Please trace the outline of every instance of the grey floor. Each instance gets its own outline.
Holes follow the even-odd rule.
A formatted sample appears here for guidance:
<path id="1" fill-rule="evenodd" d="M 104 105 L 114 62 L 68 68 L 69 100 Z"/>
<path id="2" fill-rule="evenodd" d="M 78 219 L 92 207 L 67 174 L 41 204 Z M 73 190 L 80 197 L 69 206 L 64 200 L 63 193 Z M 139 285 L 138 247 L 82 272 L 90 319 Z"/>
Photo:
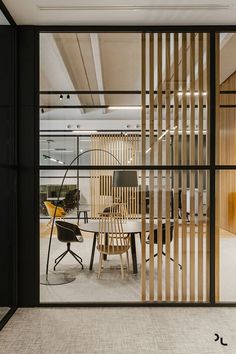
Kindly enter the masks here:
<path id="1" fill-rule="evenodd" d="M 14 315 L 0 333 L 0 354 L 32 354 L 36 353 L 49 354 L 59 353 L 74 354 L 78 353 L 87 354 L 100 353 L 107 354 L 120 353 L 125 354 L 138 353 L 142 354 L 159 353 L 193 354 L 236 353 L 236 308 L 40 308 L 33 309 L 18 309 Z M 215 342 L 215 333 L 224 338 L 223 342 L 229 344 L 223 347 L 219 341 Z"/>
<path id="2" fill-rule="evenodd" d="M 105 262 L 105 268 L 100 279 L 97 278 L 98 260 L 98 252 L 95 252 L 94 267 L 93 272 L 89 271 L 89 266 L 92 244 L 92 234 L 84 233 L 85 238 L 83 244 L 73 244 L 71 248 L 83 258 L 84 270 L 82 271 L 80 265 L 68 254 L 58 266 L 57 272 L 74 276 L 76 280 L 69 284 L 57 286 L 40 285 L 40 301 L 52 303 L 85 302 L 136 302 L 140 301 L 140 273 L 141 251 L 139 237 L 136 238 L 136 244 L 138 264 L 138 275 L 132 274 L 132 262 L 130 262 L 131 268 L 129 274 L 126 271 L 125 280 L 122 280 L 119 268 L 120 263 L 119 256 L 109 257 L 107 262 Z M 236 262 L 235 256 L 236 252 L 236 238 L 228 235 L 221 238 L 221 243 L 220 248 L 221 252 L 220 257 L 220 301 L 225 302 L 236 302 L 236 280 L 235 276 Z M 49 269 L 53 270 L 54 259 L 65 250 L 65 244 L 58 241 L 56 237 L 53 236 Z M 44 275 L 45 271 L 48 243 L 48 237 L 44 237 L 40 239 L 40 273 Z M 171 297 L 173 301 L 173 264 L 171 261 Z M 189 288 L 189 269 L 188 267 L 187 288 L 187 299 L 190 295 Z M 205 277 L 206 271 L 205 256 L 204 258 L 204 285 L 206 282 Z M 196 297 L 197 299 L 197 275 L 195 278 Z M 163 281 L 163 298 L 165 298 L 165 284 Z M 181 254 L 181 238 L 179 238 L 179 250 Z M 157 279 L 156 261 L 155 263 L 155 279 Z M 181 284 L 181 271 L 179 271 L 179 284 Z M 173 242 L 171 245 L 171 254 L 173 258 Z M 204 287 L 204 301 L 206 298 L 206 287 Z M 165 267 L 163 267 L 163 279 L 165 279 Z M 195 247 L 197 251 L 197 237 L 195 240 Z M 147 290 L 148 288 L 148 267 L 147 269 Z M 197 256 L 195 262 L 197 270 Z M 147 248 L 147 259 L 148 257 L 148 246 Z M 189 262 L 189 252 L 188 254 L 188 264 Z M 165 261 L 165 257 L 163 257 L 163 262 Z M 181 293 L 178 298 L 181 299 Z M 155 292 L 157 288 L 155 285 Z M 190 242 L 188 238 L 187 242 Z"/>

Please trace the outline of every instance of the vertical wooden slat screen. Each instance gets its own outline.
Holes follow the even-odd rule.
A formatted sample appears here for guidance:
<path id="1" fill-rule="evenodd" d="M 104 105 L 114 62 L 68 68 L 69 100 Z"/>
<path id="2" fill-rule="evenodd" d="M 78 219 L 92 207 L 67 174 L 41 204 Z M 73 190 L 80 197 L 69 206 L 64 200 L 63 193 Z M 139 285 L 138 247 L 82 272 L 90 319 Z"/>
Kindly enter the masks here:
<path id="1" fill-rule="evenodd" d="M 195 302 L 195 171 L 190 169 L 190 301 Z M 191 33 L 190 36 L 190 165 L 195 165 L 195 132 L 194 134 L 195 128 L 195 33 Z"/>
<path id="2" fill-rule="evenodd" d="M 141 224 L 142 222 L 141 243 L 141 300 L 144 301 L 146 300 L 146 171 L 142 169 L 141 176 L 141 213 L 142 219 Z M 142 165 L 145 166 L 146 164 L 146 34 L 142 33 L 141 46 L 141 86 L 142 90 L 141 97 L 141 104 L 142 108 L 141 119 L 141 145 Z"/>
<path id="3" fill-rule="evenodd" d="M 162 131 L 162 121 L 163 117 L 162 112 L 162 99 L 163 101 L 162 92 L 162 69 L 163 71 L 162 62 L 162 34 L 158 32 L 158 54 L 157 59 L 158 75 L 157 79 L 158 85 L 158 123 L 157 132 L 158 142 L 157 146 L 158 150 L 158 165 L 161 166 L 162 164 L 162 143 L 161 139 Z M 157 296 L 158 301 L 162 301 L 162 246 L 162 189 L 162 171 L 158 170 L 158 193 L 157 197 L 158 201 L 157 203 L 158 217 L 158 254 L 157 261 L 158 273 L 157 277 L 158 281 L 158 298 Z"/>
<path id="4" fill-rule="evenodd" d="M 132 165 L 139 164 L 140 157 L 139 156 L 140 134 L 95 134 L 91 136 L 91 147 L 96 150 L 91 153 L 91 162 L 94 166 L 99 165 L 110 166 L 119 164 L 118 160 L 121 165 Z M 118 202 L 126 205 L 128 218 L 137 218 L 139 211 L 139 195 L 137 187 L 112 187 L 112 181 L 113 171 L 109 170 L 91 170 L 91 214 L 92 218 L 96 218 L 101 211 L 112 204 Z"/>
<path id="5" fill-rule="evenodd" d="M 203 301 L 203 171 L 199 169 L 198 174 L 198 301 L 201 302 Z M 203 164 L 203 35 L 201 32 L 198 36 L 198 164 L 201 165 Z"/>
<path id="6" fill-rule="evenodd" d="M 149 113 L 149 133 L 150 165 L 154 165 L 154 36 L 152 32 L 149 36 L 149 106 L 150 104 Z M 149 300 L 152 301 L 154 300 L 154 172 L 152 169 L 149 173 L 149 186 L 150 190 L 149 195 L 150 193 L 149 220 L 150 227 L 149 246 L 149 250 L 150 254 L 149 255 L 150 259 L 149 266 Z"/>
<path id="7" fill-rule="evenodd" d="M 166 133 L 165 137 L 166 143 L 166 165 L 170 165 L 170 34 L 166 32 L 165 54 L 166 58 L 165 65 L 166 66 L 165 71 L 165 84 L 166 90 L 165 97 L 165 101 L 166 109 L 165 107 L 166 121 Z M 166 301 L 170 301 L 170 199 L 170 170 L 166 170 L 166 201 L 166 224 L 165 228 L 166 246 L 165 268 L 166 278 Z"/>
<path id="8" fill-rule="evenodd" d="M 210 209 L 209 205 L 210 199 L 210 180 L 208 175 L 206 181 L 206 185 L 207 203 L 208 207 L 206 211 L 206 243 L 205 241 L 206 247 L 206 255 L 205 259 L 206 265 L 206 300 L 210 300 Z M 206 129 L 207 133 L 206 138 L 206 156 L 207 160 L 206 163 L 209 163 L 210 159 L 210 34 L 207 34 L 207 38 L 206 51 L 207 51 L 206 58 L 206 82 L 207 102 L 207 106 L 206 111 L 207 109 L 207 120 Z"/>
<path id="9" fill-rule="evenodd" d="M 187 34 L 183 32 L 182 37 L 182 88 L 182 107 L 181 111 L 182 117 L 182 147 L 181 145 L 182 166 L 187 164 L 187 119 L 187 98 L 186 100 L 187 78 Z M 183 170 L 181 174 L 182 180 L 182 235 L 181 233 L 182 239 L 182 297 L 182 301 L 186 302 L 187 298 L 187 221 L 186 217 L 187 213 L 186 203 L 187 199 L 186 200 L 187 177 L 187 171 Z"/>
<path id="10" fill-rule="evenodd" d="M 179 116 L 178 93 L 179 77 L 178 73 L 179 69 L 179 60 L 178 33 L 175 33 L 174 36 L 174 128 L 173 155 L 174 159 L 173 161 L 174 165 L 178 166 L 179 150 L 179 141 L 178 137 L 179 125 Z M 174 260 L 175 258 L 174 267 L 174 301 L 178 302 L 179 275 L 178 263 L 179 253 L 179 239 L 178 210 L 178 200 L 179 188 L 178 190 L 179 175 L 176 169 L 173 174 L 174 182 L 173 180 L 174 190 Z"/>
<path id="11" fill-rule="evenodd" d="M 209 35 L 204 33 L 142 33 L 141 40 L 141 135 L 132 133 L 124 134 L 94 134 L 91 138 L 91 148 L 106 150 L 116 157 L 122 165 L 142 165 L 141 175 L 141 191 L 137 188 L 118 188 L 112 187 L 113 170 L 91 170 L 91 214 L 95 219 L 100 211 L 115 202 L 126 205 L 129 218 L 141 218 L 141 256 L 138 260 L 141 264 L 141 300 L 153 302 L 202 302 L 209 301 L 209 257 L 210 253 L 209 220 L 209 172 L 203 169 L 205 164 L 209 164 L 210 134 L 210 82 Z M 91 154 L 92 165 L 106 165 L 110 166 L 118 164 L 111 155 L 96 151 Z M 149 209 L 148 211 L 146 188 L 148 184 L 149 190 Z M 220 267 L 216 261 L 215 267 L 218 272 Z M 216 237 L 216 249 L 219 253 L 218 245 Z M 216 283 L 216 295 L 219 290 Z M 171 169 L 164 167 L 173 165 Z M 194 170 L 191 166 L 198 166 Z"/>

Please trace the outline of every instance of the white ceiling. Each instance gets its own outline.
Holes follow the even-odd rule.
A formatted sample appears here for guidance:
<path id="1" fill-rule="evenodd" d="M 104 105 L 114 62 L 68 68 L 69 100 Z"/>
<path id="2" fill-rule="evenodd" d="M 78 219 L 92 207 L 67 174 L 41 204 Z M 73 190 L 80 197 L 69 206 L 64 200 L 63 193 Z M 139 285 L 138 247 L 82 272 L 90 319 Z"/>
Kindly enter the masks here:
<path id="1" fill-rule="evenodd" d="M 191 1 L 185 0 L 137 0 L 133 1 L 117 0 L 91 0 L 89 1 L 82 0 L 2 0 L 10 12 L 17 24 L 34 25 L 183 25 L 236 24 L 236 0 L 195 0 Z"/>

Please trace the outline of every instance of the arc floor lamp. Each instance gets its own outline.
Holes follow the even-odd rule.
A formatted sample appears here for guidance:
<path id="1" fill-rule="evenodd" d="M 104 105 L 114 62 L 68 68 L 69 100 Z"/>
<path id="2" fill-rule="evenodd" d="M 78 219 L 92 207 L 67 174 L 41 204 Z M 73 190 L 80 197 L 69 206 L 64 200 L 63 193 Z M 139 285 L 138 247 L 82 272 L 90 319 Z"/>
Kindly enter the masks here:
<path id="1" fill-rule="evenodd" d="M 109 151 L 101 149 L 89 149 L 79 154 L 72 160 L 67 169 L 63 177 L 58 194 L 52 222 L 50 232 L 47 256 L 46 268 L 45 273 L 40 276 L 40 284 L 47 285 L 60 285 L 64 284 L 69 283 L 75 280 L 75 277 L 70 276 L 65 274 L 54 271 L 49 273 L 49 264 L 51 247 L 52 241 L 53 229 L 56 216 L 57 208 L 60 198 L 62 189 L 70 166 L 76 161 L 83 155 L 92 152 L 103 152 L 110 155 L 117 161 L 119 165 L 121 165 L 120 161 L 111 153 Z M 120 170 L 116 170 L 118 171 L 114 171 L 113 178 L 113 187 L 135 187 L 138 185 L 137 180 L 137 171 Z"/>

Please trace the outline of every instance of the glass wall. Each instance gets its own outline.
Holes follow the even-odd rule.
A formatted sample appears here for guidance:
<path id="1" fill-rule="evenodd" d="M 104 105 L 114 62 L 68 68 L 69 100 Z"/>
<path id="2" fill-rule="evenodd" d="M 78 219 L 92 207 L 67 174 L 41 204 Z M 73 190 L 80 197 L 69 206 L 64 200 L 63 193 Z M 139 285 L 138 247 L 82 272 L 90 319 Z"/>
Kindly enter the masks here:
<path id="1" fill-rule="evenodd" d="M 236 66 L 233 58 L 236 51 L 236 33 L 220 33 L 217 37 L 219 52 L 219 71 L 218 76 L 219 104 L 217 115 L 216 148 L 216 159 L 219 171 L 217 173 L 216 208 L 216 293 L 218 302 L 235 302 L 236 298 L 235 265 L 236 235 L 235 220 L 235 203 L 236 187 L 235 183 L 236 171 L 236 161 L 235 157 L 236 145 L 236 100 Z"/>
<path id="2" fill-rule="evenodd" d="M 209 34 L 172 33 L 168 34 L 106 33 L 41 33 L 40 38 L 40 270 L 41 277 L 40 302 L 137 302 L 141 301 L 208 302 L 209 298 L 209 127 Z M 112 216 L 129 242 L 128 251 L 130 262 L 129 270 L 124 256 L 123 267 L 117 252 L 114 256 L 114 244 L 110 244 L 114 231 L 102 231 L 105 219 L 107 227 L 112 224 Z M 68 246 L 61 236 L 60 221 L 77 225 L 81 233 L 77 235 L 77 241 Z M 69 254 L 65 253 L 70 247 L 74 251 Z M 66 228 L 71 228 L 69 224 L 61 224 Z M 101 257 L 102 249 L 108 250 Z M 67 168 L 66 178 L 61 186 Z M 60 286 L 52 287 L 58 281 Z M 54 216 L 57 224 L 53 226 Z M 103 233 L 105 242 L 101 242 Z"/>

